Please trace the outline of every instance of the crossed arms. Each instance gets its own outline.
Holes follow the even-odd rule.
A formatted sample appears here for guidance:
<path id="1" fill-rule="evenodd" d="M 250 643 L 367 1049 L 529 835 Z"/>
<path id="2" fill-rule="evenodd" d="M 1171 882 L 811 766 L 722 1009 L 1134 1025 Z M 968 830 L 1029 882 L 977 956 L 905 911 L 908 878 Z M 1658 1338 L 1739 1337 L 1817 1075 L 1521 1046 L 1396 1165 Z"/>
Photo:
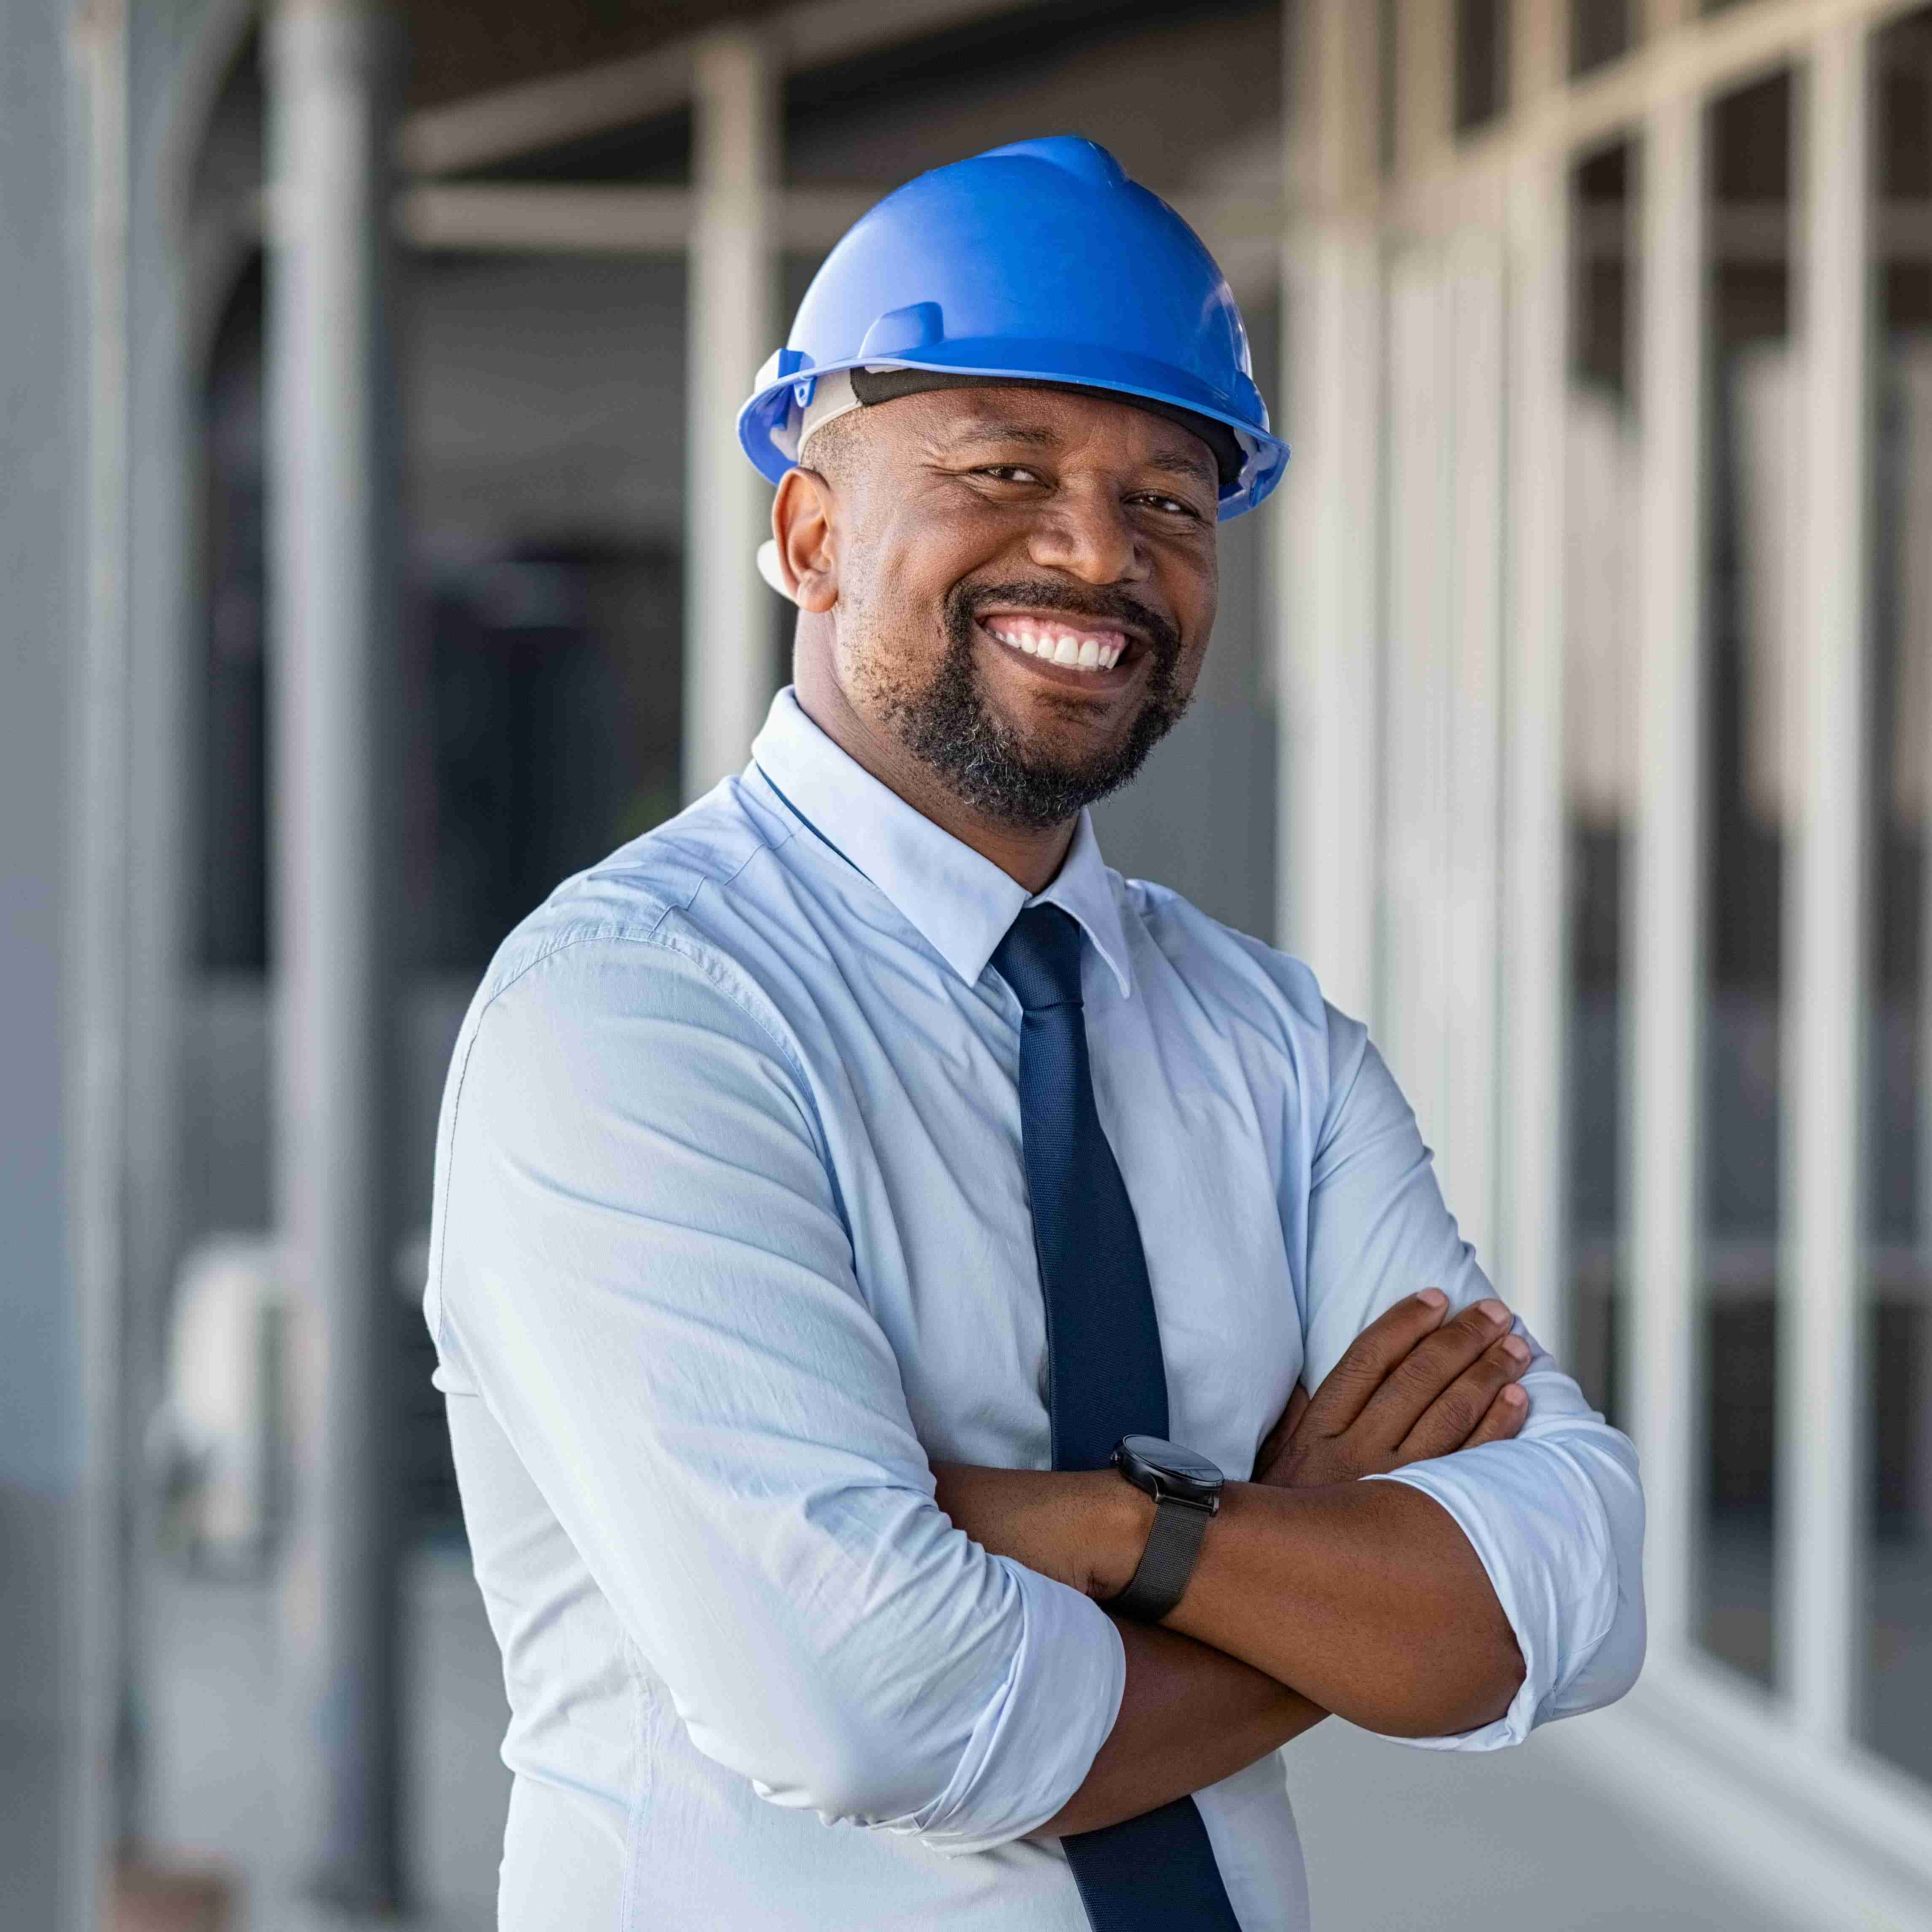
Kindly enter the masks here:
<path id="1" fill-rule="evenodd" d="M 1522 1682 L 1524 1666 L 1514 1634 L 1469 1541 L 1442 1508 L 1413 1489 L 1359 1479 L 1516 1435 L 1528 1406 L 1517 1382 L 1532 1357 L 1502 1304 L 1491 1299 L 1450 1316 L 1447 1298 L 1433 1288 L 1395 1304 L 1362 1333 L 1311 1400 L 1300 1387 L 1257 1459 L 1254 1482 L 1229 1485 L 1183 1598 L 1157 1630 L 1123 1624 L 1127 1676 L 1119 1716 L 1085 1780 L 1042 1834 L 1064 1835 L 1118 1822 L 1233 1774 L 1336 1712 L 1370 1729 L 1416 1736 L 1466 1730 L 1501 1718 Z M 1102 1599 L 1125 1587 L 1144 1544 L 1154 1509 L 1150 1499 L 1114 1474 L 1014 1472 L 940 1464 L 936 1499 L 955 1522 L 989 1548 Z"/>
<path id="2" fill-rule="evenodd" d="M 768 1798 L 965 1852 L 1125 1816 L 1226 1775 L 1332 1710 L 1392 1731 L 1481 1748 L 1622 1694 L 1641 1656 L 1638 1500 L 1630 1450 L 1540 1354 L 1520 1376 L 1530 1401 L 1515 1436 L 1476 1441 L 1444 1410 L 1445 1455 L 1420 1421 L 1395 1434 L 1394 1399 L 1454 1336 L 1470 1345 L 1469 1317 L 1441 1323 L 1436 1354 L 1413 1346 L 1438 1320 L 1382 1295 L 1312 1294 L 1299 1318 L 1319 1400 L 1264 1444 L 1256 1484 L 1236 1486 L 1168 1628 L 1120 1630 L 1094 1601 L 1138 1560 L 1135 1493 L 1118 1478 L 934 1468 L 951 1424 L 915 1404 L 890 1329 L 917 1319 L 885 1271 L 860 1290 L 850 1203 L 839 1200 L 811 1090 L 778 1014 L 671 916 L 644 934 L 598 930 L 517 964 L 466 1026 L 444 1121 L 428 1314 L 452 1397 L 474 1397 L 560 1531 L 557 1574 L 525 1597 L 596 1590 L 634 1651 L 670 1688 L 690 1742 Z M 1487 1294 L 1442 1205 L 1410 1115 L 1366 1045 L 1337 1018 L 1335 1090 L 1307 1211 L 1312 1280 L 1441 1284 L 1456 1309 Z M 1332 1369 L 1347 1358 L 1375 1381 L 1352 1420 Z M 1383 1370 L 1359 1360 L 1379 1316 L 1391 1353 Z M 1010 1400 L 1005 1376 L 974 1383 L 971 1404 Z M 968 1340 L 946 1355 L 950 1376 L 976 1376 Z M 537 1533 L 520 1519 L 502 1526 L 506 1545 Z"/>

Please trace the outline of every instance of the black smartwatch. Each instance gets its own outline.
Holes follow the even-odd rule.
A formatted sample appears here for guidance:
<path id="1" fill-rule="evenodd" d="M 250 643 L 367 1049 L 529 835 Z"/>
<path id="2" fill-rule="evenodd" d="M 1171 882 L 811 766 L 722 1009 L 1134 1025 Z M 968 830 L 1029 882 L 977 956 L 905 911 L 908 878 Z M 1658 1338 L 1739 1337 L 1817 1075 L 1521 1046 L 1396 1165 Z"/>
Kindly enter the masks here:
<path id="1" fill-rule="evenodd" d="M 1168 1441 L 1142 1434 L 1124 1436 L 1113 1450 L 1112 1462 L 1124 1478 L 1155 1499 L 1156 1516 L 1138 1566 L 1126 1588 L 1103 1603 L 1108 1610 L 1142 1621 L 1156 1622 L 1179 1602 L 1191 1575 L 1208 1522 L 1218 1512 L 1224 1480 L 1222 1472 L 1208 1459 Z"/>

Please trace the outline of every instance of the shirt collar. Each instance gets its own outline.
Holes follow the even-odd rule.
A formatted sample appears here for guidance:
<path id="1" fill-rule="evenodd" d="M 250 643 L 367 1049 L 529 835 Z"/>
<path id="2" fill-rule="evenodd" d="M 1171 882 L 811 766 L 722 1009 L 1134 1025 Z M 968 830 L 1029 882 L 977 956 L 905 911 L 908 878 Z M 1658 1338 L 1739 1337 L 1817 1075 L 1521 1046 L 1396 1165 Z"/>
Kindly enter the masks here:
<path id="1" fill-rule="evenodd" d="M 1056 904 L 1078 922 L 1126 998 L 1132 990 L 1126 940 L 1112 884 L 1088 812 L 1083 810 L 1066 857 L 1052 882 L 1033 897 L 1000 868 L 916 811 L 844 752 L 808 717 L 789 686 L 778 692 L 754 743 L 747 781 L 777 795 L 776 804 L 829 842 L 879 890 L 970 985 L 976 982 L 1018 912 L 1032 903 Z"/>

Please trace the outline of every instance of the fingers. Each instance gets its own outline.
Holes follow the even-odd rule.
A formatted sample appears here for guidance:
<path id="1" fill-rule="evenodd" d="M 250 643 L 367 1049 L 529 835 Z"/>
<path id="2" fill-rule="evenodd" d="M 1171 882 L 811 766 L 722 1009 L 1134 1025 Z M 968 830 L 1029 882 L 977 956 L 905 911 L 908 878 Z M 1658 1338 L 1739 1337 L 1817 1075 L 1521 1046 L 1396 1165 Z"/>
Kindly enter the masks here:
<path id="1" fill-rule="evenodd" d="M 1280 1451 L 1292 1436 L 1309 1405 L 1310 1397 L 1306 1385 L 1298 1382 L 1292 1390 L 1285 1409 L 1266 1436 L 1257 1453 L 1258 1462 L 1267 1461 Z"/>
<path id="2" fill-rule="evenodd" d="M 1305 1385 L 1298 1382 L 1292 1390 L 1284 1412 L 1257 1449 L 1254 1465 L 1254 1480 L 1266 1482 L 1272 1479 L 1309 1405 L 1310 1397 Z"/>
<path id="3" fill-rule="evenodd" d="M 1396 1460 L 1404 1462 L 1449 1454 L 1480 1441 L 1502 1440 L 1514 1435 L 1527 1412 L 1527 1397 L 1516 1384 L 1532 1359 L 1529 1346 L 1522 1337 L 1509 1334 L 1493 1342 L 1427 1407 L 1397 1447 Z"/>
<path id="4" fill-rule="evenodd" d="M 1481 1422 L 1460 1446 L 1471 1448 L 1486 1442 L 1509 1440 L 1516 1436 L 1527 1418 L 1529 1405 L 1528 1394 L 1519 1384 L 1513 1383 L 1501 1390 Z"/>
<path id="5" fill-rule="evenodd" d="M 1355 1421 L 1394 1369 L 1442 1324 L 1448 1300 L 1438 1288 L 1429 1288 L 1394 1305 L 1358 1335 L 1309 1402 L 1306 1413 L 1309 1425 L 1324 1436 L 1338 1434 Z"/>
<path id="6" fill-rule="evenodd" d="M 1376 1442 L 1392 1449 L 1403 1441 L 1428 1409 L 1508 1331 L 1513 1318 L 1502 1302 L 1490 1298 L 1461 1311 L 1421 1341 L 1391 1371 L 1364 1410 L 1363 1425 Z M 1462 1433 L 1467 1435 L 1500 1384 L 1500 1379 L 1486 1392 L 1482 1404 L 1467 1415 Z"/>
<path id="7" fill-rule="evenodd" d="M 1312 1397 L 1305 1384 L 1298 1382 L 1292 1390 L 1280 1426 L 1284 1436 L 1292 1436 L 1309 1406 Z"/>

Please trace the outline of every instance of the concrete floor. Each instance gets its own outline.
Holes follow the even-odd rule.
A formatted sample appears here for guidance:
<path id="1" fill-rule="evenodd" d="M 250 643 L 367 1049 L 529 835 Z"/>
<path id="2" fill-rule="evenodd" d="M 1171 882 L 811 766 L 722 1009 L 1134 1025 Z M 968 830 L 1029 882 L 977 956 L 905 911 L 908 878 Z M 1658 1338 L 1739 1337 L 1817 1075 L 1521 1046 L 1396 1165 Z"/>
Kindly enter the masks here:
<path id="1" fill-rule="evenodd" d="M 1308 1864 L 1316 1932 L 1772 1932 L 1757 1904 L 1732 1892 L 1709 1870 L 1634 1819 L 1536 1738 L 1517 1750 L 1478 1754 L 1420 1752 L 1332 1721 L 1304 1739 L 1289 1755 L 1289 1778 Z"/>
<path id="2" fill-rule="evenodd" d="M 1660 1843 L 1539 1739 L 1518 1751 L 1476 1756 L 1417 1752 L 1331 1722 L 1295 1746 L 1288 1771 L 1309 1861 L 1318 1932 L 1547 1932 L 1547 1928 L 1703 1928 L 1707 1932 L 1767 1932 L 1763 1916 L 1673 1845 Z M 244 1906 L 232 1932 L 288 1932 L 295 1917 L 279 1900 L 280 1724 L 274 1718 L 273 1604 L 261 1587 L 161 1575 L 152 1594 L 158 1691 L 149 1717 L 156 1838 L 182 1862 L 226 1867 L 240 1883 Z M 496 1754 L 504 1714 L 496 1654 L 463 1554 L 446 1551 L 419 1558 L 410 1576 L 411 1720 L 408 1735 L 417 1914 L 410 1924 L 436 1932 L 489 1932 L 508 1776 Z"/>

